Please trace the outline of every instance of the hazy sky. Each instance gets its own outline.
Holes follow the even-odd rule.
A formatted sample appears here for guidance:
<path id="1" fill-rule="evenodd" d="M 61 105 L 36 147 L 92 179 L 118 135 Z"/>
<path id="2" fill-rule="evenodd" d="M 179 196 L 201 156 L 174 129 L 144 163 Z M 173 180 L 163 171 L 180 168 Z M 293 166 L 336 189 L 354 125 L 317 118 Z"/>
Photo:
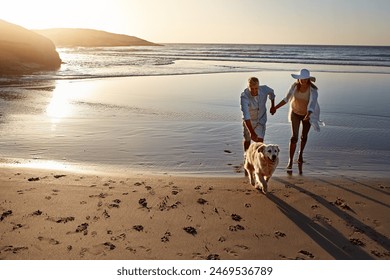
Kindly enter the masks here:
<path id="1" fill-rule="evenodd" d="M 130 35 L 158 43 L 242 43 L 287 44 L 338 44 L 361 45 L 390 45 L 390 0 L 384 0 L 15 0 L 1 1 L 0 18 L 29 29 L 39 29 L 61 27 L 101 29 L 110 32 Z"/>

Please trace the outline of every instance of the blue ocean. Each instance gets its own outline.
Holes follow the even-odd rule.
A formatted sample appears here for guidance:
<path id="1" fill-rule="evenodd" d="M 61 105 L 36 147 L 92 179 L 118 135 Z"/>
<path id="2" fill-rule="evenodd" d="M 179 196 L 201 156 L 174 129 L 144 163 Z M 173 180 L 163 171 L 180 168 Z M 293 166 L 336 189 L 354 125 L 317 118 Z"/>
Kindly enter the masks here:
<path id="1" fill-rule="evenodd" d="M 390 46 L 260 45 L 200 44 L 167 44 L 162 46 L 143 47 L 57 48 L 63 63 L 60 70 L 19 77 L 0 77 L 0 163 L 35 164 L 48 162 L 62 166 L 88 166 L 125 172 L 129 170 L 200 175 L 242 175 L 242 131 L 239 96 L 246 86 L 248 77 L 257 76 L 261 83 L 274 88 L 277 103 L 284 97 L 293 80 L 290 74 L 307 67 L 317 79 L 323 125 L 320 132 L 311 131 L 305 154 L 305 174 L 338 174 L 355 173 L 379 176 L 388 174 L 390 167 L 390 111 L 387 106 L 390 102 Z M 268 118 L 265 142 L 278 144 L 282 150 L 278 172 L 282 172 L 287 160 L 290 125 L 287 120 L 287 105 Z"/>

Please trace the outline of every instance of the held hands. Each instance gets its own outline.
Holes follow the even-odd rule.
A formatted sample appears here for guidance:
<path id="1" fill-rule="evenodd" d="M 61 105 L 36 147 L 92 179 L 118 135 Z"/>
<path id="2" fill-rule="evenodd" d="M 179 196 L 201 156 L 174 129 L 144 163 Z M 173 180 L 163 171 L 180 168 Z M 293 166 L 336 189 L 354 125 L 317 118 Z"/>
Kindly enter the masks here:
<path id="1" fill-rule="evenodd" d="M 304 121 L 309 121 L 310 119 L 310 112 L 306 114 L 303 120 Z"/>
<path id="2" fill-rule="evenodd" d="M 277 109 L 275 108 L 277 107 L 273 106 L 270 108 L 270 114 L 273 115 L 275 114 Z"/>

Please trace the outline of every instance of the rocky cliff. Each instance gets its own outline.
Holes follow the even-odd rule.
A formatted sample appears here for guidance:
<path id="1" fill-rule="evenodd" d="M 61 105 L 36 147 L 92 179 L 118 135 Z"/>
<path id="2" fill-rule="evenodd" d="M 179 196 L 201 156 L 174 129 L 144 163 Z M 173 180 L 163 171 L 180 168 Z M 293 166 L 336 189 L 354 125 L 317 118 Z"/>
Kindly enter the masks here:
<path id="1" fill-rule="evenodd" d="M 0 21 L 0 75 L 9 74 L 24 74 L 44 70 L 55 70 L 59 68 L 61 64 L 61 60 L 53 42 L 49 39 L 41 35 L 17 25 L 1 20 Z"/>

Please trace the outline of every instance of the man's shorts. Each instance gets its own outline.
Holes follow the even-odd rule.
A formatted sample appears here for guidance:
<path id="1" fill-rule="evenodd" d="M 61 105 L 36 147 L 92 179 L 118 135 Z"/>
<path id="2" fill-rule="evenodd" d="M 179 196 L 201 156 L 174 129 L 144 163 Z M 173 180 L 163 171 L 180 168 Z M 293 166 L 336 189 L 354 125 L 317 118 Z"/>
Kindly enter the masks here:
<path id="1" fill-rule="evenodd" d="M 264 140 L 265 135 L 266 125 L 262 125 L 257 123 L 254 127 L 254 123 L 252 121 L 252 126 L 255 132 L 259 138 L 263 138 Z M 249 131 L 246 126 L 244 120 L 243 122 L 243 133 L 244 139 L 246 142 L 250 142 L 251 140 L 250 132 Z"/>

